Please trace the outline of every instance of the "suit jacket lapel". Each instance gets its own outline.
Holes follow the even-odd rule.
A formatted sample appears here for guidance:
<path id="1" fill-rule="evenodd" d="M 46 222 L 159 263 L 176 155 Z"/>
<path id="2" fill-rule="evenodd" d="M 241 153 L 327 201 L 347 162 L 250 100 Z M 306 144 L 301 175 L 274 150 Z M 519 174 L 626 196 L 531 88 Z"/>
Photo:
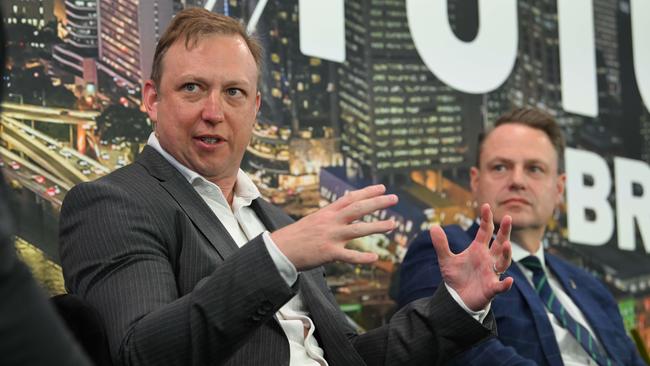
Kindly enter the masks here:
<path id="1" fill-rule="evenodd" d="M 322 271 L 312 270 L 301 274 L 300 283 L 300 290 L 303 296 L 303 300 L 316 327 L 322 347 L 325 351 L 325 357 L 330 365 L 361 365 L 365 364 L 363 360 L 348 340 L 342 328 L 338 325 L 341 320 L 337 315 L 341 313 L 325 296 L 316 282 L 322 280 Z M 321 277 L 320 279 L 314 277 L 316 276 Z"/>
<path id="2" fill-rule="evenodd" d="M 550 322 L 544 305 L 535 291 L 519 267 L 513 262 L 510 267 L 506 270 L 505 275 L 513 277 L 514 281 L 513 290 L 519 291 L 527 303 L 531 311 L 538 337 L 548 363 L 551 365 L 562 365 L 559 348 Z M 470 228 L 468 228 L 467 233 L 473 241 L 479 228 L 479 224 L 475 222 Z M 556 355 L 549 359 L 548 355 Z"/>
<path id="3" fill-rule="evenodd" d="M 471 243 L 474 239 L 479 229 L 479 225 L 475 220 L 473 223 L 466 231 L 467 234 L 470 239 L 469 243 Z"/>
<path id="4" fill-rule="evenodd" d="M 563 287 L 565 291 L 584 315 L 599 341 L 610 357 L 615 358 L 619 351 L 615 346 L 615 342 L 611 341 L 615 338 L 615 330 L 609 326 L 611 324 L 608 320 L 608 315 L 602 311 L 602 306 L 593 300 L 593 299 L 582 287 L 582 282 L 575 278 L 575 274 L 557 258 L 549 253 L 545 254 L 547 264 Z"/>
<path id="5" fill-rule="evenodd" d="M 238 247 L 225 228 L 205 202 L 180 172 L 168 162 L 154 149 L 146 145 L 136 161 L 147 169 L 151 175 L 159 180 L 161 185 L 179 205 L 191 220 L 195 226 L 206 238 L 217 251 L 223 260 L 236 251 Z"/>
<path id="6" fill-rule="evenodd" d="M 318 269 L 302 272 L 300 276 L 300 291 L 305 307 L 309 310 L 310 317 L 315 325 L 320 345 L 326 353 L 325 357 L 330 365 L 344 365 L 365 364 L 347 338 L 339 324 L 339 320 L 337 316 L 340 312 L 327 298 L 318 285 L 318 281 L 322 281 L 322 271 Z M 289 219 L 286 215 L 274 214 L 275 207 L 259 197 L 251 203 L 251 207 L 269 231 L 274 231 L 290 223 Z"/>
<path id="7" fill-rule="evenodd" d="M 250 206 L 254 211 L 258 217 L 262 222 L 268 231 L 272 232 L 293 222 L 286 215 L 274 214 L 277 209 L 262 198 L 257 198 L 251 202 Z"/>
<path id="8" fill-rule="evenodd" d="M 552 326 L 548 317 L 546 309 L 539 296 L 534 289 L 516 263 L 512 263 L 506 272 L 506 276 L 511 276 L 514 280 L 513 290 L 519 291 L 529 306 L 535 325 L 536 331 L 545 357 L 550 365 L 562 365 L 559 349 Z M 558 357 L 549 358 L 548 355 L 555 355 Z"/>

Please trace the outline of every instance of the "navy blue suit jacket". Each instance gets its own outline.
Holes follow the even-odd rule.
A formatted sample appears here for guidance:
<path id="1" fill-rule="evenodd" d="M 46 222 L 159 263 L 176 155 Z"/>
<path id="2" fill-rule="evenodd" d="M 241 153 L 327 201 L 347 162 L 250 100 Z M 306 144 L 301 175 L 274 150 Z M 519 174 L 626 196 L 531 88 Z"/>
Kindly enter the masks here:
<path id="1" fill-rule="evenodd" d="M 517 265 L 511 265 L 504 274 L 514 278 L 514 284 L 511 290 L 496 297 L 491 304 L 497 322 L 498 332 L 498 339 L 492 339 L 473 348 L 455 359 L 457 365 L 533 365 L 563 365 L 559 349 L 549 320 L 544 305 Z M 620 365 L 645 365 L 631 340 L 625 332 L 617 304 L 608 290 L 594 277 L 583 270 L 549 253 L 545 253 L 547 265 L 561 283 L 566 292 L 581 310 L 611 359 Z M 398 303 L 400 307 L 416 299 L 431 295 L 442 280 L 435 251 L 432 246 L 429 232 L 422 232 L 410 246 L 401 267 Z M 473 239 L 479 227 L 475 224 L 466 231 L 455 225 L 444 227 L 452 252 L 458 253 L 466 249 Z"/>

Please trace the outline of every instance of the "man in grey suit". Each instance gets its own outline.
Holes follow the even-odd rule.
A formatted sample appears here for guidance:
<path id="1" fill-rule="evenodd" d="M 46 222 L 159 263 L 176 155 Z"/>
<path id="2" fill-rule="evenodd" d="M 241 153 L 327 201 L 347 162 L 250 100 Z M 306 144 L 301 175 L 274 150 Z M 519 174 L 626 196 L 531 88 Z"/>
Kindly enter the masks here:
<path id="1" fill-rule="evenodd" d="M 377 255 L 345 249 L 345 243 L 356 237 L 392 230 L 393 221 L 359 222 L 362 216 L 397 203 L 397 196 L 386 194 L 381 184 L 355 191 L 295 223 L 284 212 L 263 200 L 255 186 L 239 167 L 254 126 L 261 99 L 257 86 L 261 54 L 260 45 L 232 18 L 195 8 L 179 12 L 157 44 L 151 79 L 144 86 L 143 101 L 155 130 L 136 162 L 94 182 L 79 185 L 69 192 L 63 204 L 60 223 L 61 255 L 67 287 L 97 307 L 106 324 L 112 357 L 117 365 L 369 365 L 440 364 L 476 343 L 494 336 L 494 319 L 487 309 L 492 298 L 512 286 L 512 279 L 499 280 L 499 275 L 510 264 L 509 224 L 505 220 L 493 245 L 487 248 L 493 229 L 490 207 L 484 207 L 481 228 L 473 246 L 459 255 L 451 255 L 440 227 L 432 230 L 447 283 L 430 298 L 418 300 L 395 314 L 387 325 L 358 336 L 349 326 L 327 286 L 321 265 L 329 262 L 372 263 Z"/>

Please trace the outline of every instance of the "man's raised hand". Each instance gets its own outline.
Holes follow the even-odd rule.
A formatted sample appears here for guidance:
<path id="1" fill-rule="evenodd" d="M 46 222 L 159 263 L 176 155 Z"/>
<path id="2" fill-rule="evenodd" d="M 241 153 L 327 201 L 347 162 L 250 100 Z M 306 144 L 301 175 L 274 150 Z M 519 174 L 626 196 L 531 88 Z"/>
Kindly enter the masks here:
<path id="1" fill-rule="evenodd" d="M 484 204 L 481 208 L 481 216 L 480 227 L 474 240 L 467 249 L 458 254 L 453 254 L 449 248 L 448 242 L 445 234 L 441 227 L 435 226 L 430 231 L 431 238 L 439 260 L 440 268 L 444 282 L 456 291 L 469 309 L 476 311 L 484 309 L 497 294 L 509 290 L 513 282 L 511 277 L 501 280 L 500 276 L 511 264 L 511 245 L 509 240 L 512 223 L 511 217 L 506 215 L 502 220 L 496 237 L 490 247 L 490 242 L 493 235 L 494 227 L 492 214 L 488 204 Z"/>
<path id="2" fill-rule="evenodd" d="M 373 253 L 365 253 L 345 248 L 345 244 L 350 240 L 376 233 L 384 233 L 393 229 L 395 225 L 394 220 L 384 220 L 372 222 L 363 222 L 357 220 L 375 211 L 387 208 L 396 204 L 399 200 L 395 194 L 385 195 L 385 187 L 381 185 L 376 185 L 350 192 L 329 205 L 305 217 L 293 224 L 287 226 L 272 233 L 271 237 L 277 246 L 299 271 L 316 267 L 336 260 L 354 264 L 364 264 L 371 263 L 377 260 L 377 255 Z"/>

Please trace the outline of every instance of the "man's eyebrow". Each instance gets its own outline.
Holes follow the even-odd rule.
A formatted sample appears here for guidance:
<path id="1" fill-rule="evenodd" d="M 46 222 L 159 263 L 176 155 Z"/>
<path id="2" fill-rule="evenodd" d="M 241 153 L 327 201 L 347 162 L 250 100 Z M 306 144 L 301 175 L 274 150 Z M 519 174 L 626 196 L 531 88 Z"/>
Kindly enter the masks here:
<path id="1" fill-rule="evenodd" d="M 545 160 L 537 159 L 526 159 L 525 162 L 527 164 L 538 164 L 545 165 L 545 166 L 549 165 L 549 162 L 543 161 Z"/>
<path id="2" fill-rule="evenodd" d="M 498 156 L 496 156 L 489 159 L 485 159 L 486 163 L 503 162 L 510 163 L 515 162 L 511 159 L 506 157 Z"/>
<path id="3" fill-rule="evenodd" d="M 184 83 L 190 81 L 194 82 L 203 83 L 203 84 L 207 83 L 207 79 L 203 77 L 197 75 L 191 74 L 181 74 L 178 80 Z"/>
<path id="4" fill-rule="evenodd" d="M 516 162 L 512 159 L 507 157 L 499 156 L 497 156 L 492 158 L 485 160 L 486 164 L 503 163 L 513 164 Z M 546 161 L 540 159 L 534 158 L 530 159 L 526 159 L 524 160 L 524 164 L 540 164 L 546 166 L 550 165 L 550 163 Z"/>
<path id="5" fill-rule="evenodd" d="M 228 87 L 231 86 L 247 86 L 245 87 L 251 86 L 252 83 L 251 83 L 247 80 L 244 78 L 234 78 L 224 81 L 224 85 Z"/>

